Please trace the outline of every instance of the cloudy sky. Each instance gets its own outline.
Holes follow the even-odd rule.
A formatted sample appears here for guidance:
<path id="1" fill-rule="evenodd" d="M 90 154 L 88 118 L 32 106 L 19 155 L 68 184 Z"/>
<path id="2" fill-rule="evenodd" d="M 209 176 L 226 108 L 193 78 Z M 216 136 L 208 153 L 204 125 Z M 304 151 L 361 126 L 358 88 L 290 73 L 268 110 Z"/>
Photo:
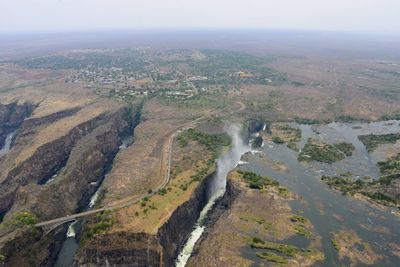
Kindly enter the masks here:
<path id="1" fill-rule="evenodd" d="M 357 32 L 400 33 L 400 0 L 0 0 L 0 32 L 33 31 L 61 31 L 97 29 L 180 28 L 256 28 L 279 29 L 302 29 Z"/>

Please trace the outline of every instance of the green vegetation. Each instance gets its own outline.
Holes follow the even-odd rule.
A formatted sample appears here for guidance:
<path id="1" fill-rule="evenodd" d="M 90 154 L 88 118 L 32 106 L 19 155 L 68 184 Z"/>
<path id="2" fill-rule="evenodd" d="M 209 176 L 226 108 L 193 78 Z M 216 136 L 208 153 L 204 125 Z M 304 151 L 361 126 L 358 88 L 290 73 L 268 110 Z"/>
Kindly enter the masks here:
<path id="1" fill-rule="evenodd" d="M 391 115 L 385 115 L 381 116 L 381 120 L 400 120 L 400 114 L 395 114 Z"/>
<path id="2" fill-rule="evenodd" d="M 305 84 L 297 81 L 292 81 L 291 84 L 297 87 L 305 86 Z"/>
<path id="3" fill-rule="evenodd" d="M 191 109 L 223 109 L 232 103 L 225 98 L 219 96 L 223 95 L 217 92 L 216 92 L 211 95 L 195 95 L 191 97 L 187 98 L 166 98 L 162 91 L 157 95 L 162 103 L 168 105 Z"/>
<path id="4" fill-rule="evenodd" d="M 334 145 L 323 143 L 316 139 L 309 138 L 307 143 L 301 153 L 299 154 L 298 159 L 300 161 L 309 161 L 313 160 L 327 163 L 331 163 L 342 160 L 347 156 L 351 156 L 354 149 L 355 149 L 353 145 L 348 143 L 339 143 Z"/>
<path id="5" fill-rule="evenodd" d="M 248 186 L 253 189 L 257 189 L 259 190 L 269 186 L 279 187 L 279 182 L 276 181 L 266 176 L 261 176 L 255 173 L 251 172 L 247 172 L 241 171 L 239 169 L 238 174 L 239 172 L 242 176 L 242 178 L 248 182 Z"/>
<path id="6" fill-rule="evenodd" d="M 310 125 L 313 124 L 317 124 L 320 122 L 317 120 L 313 119 L 303 118 L 295 117 L 295 119 L 294 119 L 296 123 L 302 124 L 306 124 Z"/>
<path id="7" fill-rule="evenodd" d="M 207 122 L 212 123 L 218 124 L 222 124 L 223 123 L 223 119 L 219 116 L 212 115 L 212 116 L 207 118 Z"/>
<path id="8" fill-rule="evenodd" d="M 231 139 L 228 135 L 224 134 L 209 134 L 201 132 L 191 128 L 182 132 L 177 138 L 177 140 L 180 146 L 183 147 L 187 146 L 190 140 L 196 141 L 200 144 L 205 146 L 211 153 L 211 158 L 209 158 L 205 167 L 199 168 L 197 169 L 195 174 L 191 176 L 191 180 L 190 181 L 180 185 L 180 188 L 184 191 L 186 191 L 191 183 L 195 181 L 200 181 L 208 175 L 212 166 L 215 164 L 215 161 L 221 152 L 223 147 L 229 146 L 231 143 Z"/>
<path id="9" fill-rule="evenodd" d="M 163 188 L 159 190 L 158 193 L 160 195 L 165 195 L 167 192 L 168 191 L 164 188 Z"/>
<path id="10" fill-rule="evenodd" d="M 299 147 L 296 143 L 290 142 L 287 144 L 287 147 L 297 152 L 301 151 L 300 150 Z"/>
<path id="11" fill-rule="evenodd" d="M 248 240 L 248 244 L 253 248 L 262 249 L 268 250 L 263 252 L 257 252 L 256 256 L 262 259 L 280 264 L 284 264 L 288 263 L 289 259 L 298 255 L 319 261 L 324 260 L 324 254 L 317 249 L 313 249 L 307 248 L 305 249 L 294 246 L 293 245 L 276 243 L 272 242 L 264 241 L 257 237 L 252 237 L 254 238 Z"/>
<path id="12" fill-rule="evenodd" d="M 295 224 L 293 227 L 293 228 L 297 234 L 303 236 L 307 237 L 311 237 L 312 235 L 312 233 L 310 231 L 306 229 L 306 225 L 309 224 L 309 221 L 305 218 L 301 216 L 297 215 L 294 215 L 290 217 L 290 220 Z"/>
<path id="13" fill-rule="evenodd" d="M 374 200 L 384 202 L 389 202 L 396 203 L 396 201 L 395 199 L 380 192 L 375 192 L 371 193 L 367 192 L 363 192 L 363 194 Z"/>
<path id="14" fill-rule="evenodd" d="M 300 224 L 296 225 L 295 224 L 293 228 L 297 234 L 305 237 L 310 237 L 312 236 L 312 232 L 306 229 L 304 225 Z"/>
<path id="15" fill-rule="evenodd" d="M 278 136 L 274 136 L 272 139 L 273 142 L 277 144 L 282 144 L 286 142 L 282 139 L 282 138 Z"/>
<path id="16" fill-rule="evenodd" d="M 280 132 L 281 132 L 283 137 L 287 137 L 285 138 L 283 138 L 279 136 L 283 141 L 284 142 L 297 142 L 301 141 L 302 137 L 302 134 L 301 129 L 297 128 L 290 127 L 289 125 L 275 125 L 272 127 Z M 272 140 L 276 143 L 278 143 L 274 141 L 275 140 Z"/>
<path id="17" fill-rule="evenodd" d="M 400 133 L 391 133 L 393 134 L 376 135 L 372 134 L 366 135 L 362 135 L 358 136 L 359 140 L 364 144 L 368 151 L 369 152 L 373 152 L 379 145 L 384 144 L 393 144 L 400 140 Z"/>
<path id="18" fill-rule="evenodd" d="M 137 51 L 131 49 L 124 51 L 119 51 L 118 55 L 113 55 L 101 52 L 89 52 L 69 54 L 68 56 L 60 55 L 56 55 L 16 60 L 15 63 L 31 68 L 45 68 L 57 70 L 62 69 L 75 69 L 77 70 L 85 68 L 89 70 L 94 70 L 100 68 L 104 69 L 111 68 L 121 68 L 125 71 L 138 71 L 149 65 Z"/>
<path id="19" fill-rule="evenodd" d="M 288 263 L 288 261 L 285 257 L 277 255 L 277 254 L 270 252 L 259 252 L 255 254 L 257 255 L 256 256 L 260 258 L 264 259 L 271 262 L 275 262 L 277 263 L 284 264 Z"/>
<path id="20" fill-rule="evenodd" d="M 297 256 L 301 256 L 318 261 L 324 260 L 324 254 L 316 249 L 308 249 L 310 248 L 305 249 L 299 248 L 293 245 L 287 244 L 283 244 L 266 241 L 264 241 L 256 237 L 254 237 L 250 239 L 249 238 L 248 243 L 252 248 L 264 249 L 268 251 L 256 253 L 256 256 L 271 262 L 274 262 L 283 264 L 288 262 L 289 258 Z"/>
<path id="21" fill-rule="evenodd" d="M 112 218 L 111 211 L 103 211 L 103 212 L 96 214 L 94 221 L 95 222 L 90 222 L 86 224 L 85 225 L 83 233 L 83 237 L 82 240 L 83 242 L 91 238 L 96 235 L 106 233 L 108 229 L 112 228 L 111 227 L 115 222 L 114 218 Z"/>
<path id="22" fill-rule="evenodd" d="M 35 224 L 37 223 L 37 219 L 35 215 L 28 211 L 21 211 L 13 214 L 10 219 L 6 220 L 4 223 L 5 226 L 24 227 L 32 228 L 33 229 Z"/>
<path id="23" fill-rule="evenodd" d="M 331 242 L 333 246 L 336 250 L 339 250 L 339 245 L 334 238 L 331 238 Z"/>
<path id="24" fill-rule="evenodd" d="M 272 90 L 267 96 L 261 97 L 256 100 L 256 101 L 250 103 L 248 107 L 251 110 L 255 113 L 265 112 L 267 109 L 267 111 L 271 111 L 275 110 L 277 106 L 284 98 L 284 93 L 278 90 Z"/>
<path id="25" fill-rule="evenodd" d="M 347 156 L 352 156 L 352 154 L 355 149 L 354 145 L 353 145 L 350 143 L 341 142 L 333 145 L 335 147 L 342 152 Z"/>
<path id="26" fill-rule="evenodd" d="M 380 177 L 380 179 L 378 181 L 380 185 L 386 185 L 386 186 L 391 184 L 395 179 L 400 179 L 400 174 L 391 174 L 393 175 L 388 175 Z"/>
<path id="27" fill-rule="evenodd" d="M 35 225 L 38 221 L 36 216 L 32 213 L 29 211 L 20 211 L 13 214 L 12 214 L 11 218 L 6 219 L 1 225 L 0 223 L 0 230 L 4 227 L 9 227 L 14 229 L 17 228 L 22 228 L 29 231 L 32 237 L 35 238 L 39 238 L 40 236 L 40 232 L 35 226 Z"/>
<path id="28" fill-rule="evenodd" d="M 397 154 L 397 155 L 388 159 L 387 161 L 383 162 L 378 162 L 378 165 L 380 169 L 381 174 L 386 175 L 392 175 L 399 174 L 400 172 L 400 153 Z"/>
<path id="29" fill-rule="evenodd" d="M 192 178 L 187 182 L 183 184 L 180 185 L 180 188 L 184 191 L 186 191 L 187 190 L 189 185 L 195 181 L 200 181 L 206 177 L 209 173 L 211 165 L 211 164 L 210 160 L 206 166 L 195 171 L 197 172 L 189 178 Z"/>
<path id="30" fill-rule="evenodd" d="M 297 253 L 301 250 L 300 249 L 293 245 L 283 244 L 266 241 L 264 241 L 256 237 L 254 237 L 250 242 L 249 240 L 249 244 L 252 248 L 265 249 L 266 249 L 274 251 L 293 257 Z"/>
<path id="31" fill-rule="evenodd" d="M 391 184 L 392 180 L 400 178 L 399 174 L 390 176 L 381 177 L 378 181 L 365 182 L 359 179 L 353 181 L 348 178 L 344 177 L 334 177 L 322 176 L 321 179 L 328 185 L 340 191 L 344 194 L 354 195 L 355 193 L 359 193 L 381 204 L 386 205 L 396 204 L 400 202 L 400 200 L 392 197 L 388 195 L 381 192 L 380 191 L 383 187 Z"/>
<path id="32" fill-rule="evenodd" d="M 338 122 L 350 123 L 353 122 L 368 122 L 368 121 L 364 119 L 351 116 L 347 115 L 343 115 L 335 117 L 335 121 Z"/>
<path id="33" fill-rule="evenodd" d="M 36 224 L 37 222 L 37 218 L 31 213 L 27 211 L 23 211 L 21 212 L 15 213 L 12 220 L 18 224 L 26 225 L 28 226 L 32 226 Z"/>
<path id="34" fill-rule="evenodd" d="M 305 218 L 301 216 L 297 215 L 294 215 L 290 217 L 290 219 L 292 222 L 306 224 L 304 223 L 308 223 L 308 220 Z"/>
<path id="35" fill-rule="evenodd" d="M 328 185 L 344 193 L 344 194 L 348 194 L 352 195 L 360 190 L 364 187 L 364 183 L 363 181 L 359 179 L 355 181 L 353 181 L 347 178 L 337 177 L 322 176 L 321 179 L 323 181 Z"/>
<path id="36" fill-rule="evenodd" d="M 231 144 L 231 140 L 229 136 L 225 134 L 209 134 L 201 132 L 198 131 L 192 128 L 191 128 L 180 133 L 177 139 L 179 143 L 180 146 L 183 147 L 187 145 L 189 140 L 194 140 L 203 145 L 208 149 L 214 152 L 218 152 L 221 148 L 225 146 L 229 146 Z"/>
<path id="37" fill-rule="evenodd" d="M 270 68 L 265 67 L 265 63 L 270 62 L 271 58 L 263 58 L 240 52 L 218 50 L 212 49 L 205 49 L 200 51 L 206 56 L 201 60 L 192 59 L 187 61 L 194 74 L 204 76 L 208 78 L 207 80 L 197 81 L 195 85 L 202 86 L 206 86 L 212 84 L 261 84 L 280 83 L 287 80 L 286 74 L 280 73 Z"/>
<path id="38" fill-rule="evenodd" d="M 278 194 L 283 197 L 287 198 L 291 196 L 291 193 L 287 188 L 282 186 L 278 186 Z"/>

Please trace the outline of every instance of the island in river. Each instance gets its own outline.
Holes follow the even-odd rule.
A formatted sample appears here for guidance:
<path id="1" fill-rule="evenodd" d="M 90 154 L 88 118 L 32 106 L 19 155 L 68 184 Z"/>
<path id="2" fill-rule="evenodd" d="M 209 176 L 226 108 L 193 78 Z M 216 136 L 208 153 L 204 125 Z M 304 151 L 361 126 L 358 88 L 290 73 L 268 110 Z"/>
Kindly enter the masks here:
<path id="1" fill-rule="evenodd" d="M 259 133 L 266 139 L 263 148 L 243 156 L 238 169 L 230 174 L 227 187 L 231 192 L 224 197 L 229 198 L 225 208 L 221 208 L 213 220 L 190 260 L 188 266 L 268 266 L 273 264 L 292 266 L 381 266 L 385 264 L 396 266 L 400 264 L 400 235 L 398 228 L 400 221 L 397 205 L 399 199 L 399 188 L 391 184 L 391 193 L 396 202 L 392 205 L 378 201 L 360 193 L 354 194 L 345 194 L 328 186 L 320 177 L 340 175 L 349 182 L 370 179 L 369 183 L 380 180 L 385 175 L 379 167 L 384 162 L 393 160 L 393 155 L 400 151 L 397 145 L 380 144 L 372 154 L 358 138 L 365 134 L 381 135 L 399 132 L 399 121 L 381 122 L 370 123 L 338 123 L 307 125 L 292 123 L 286 126 L 301 130 L 301 137 L 294 142 L 300 149 L 296 151 L 288 147 L 288 137 L 282 136 L 282 142 L 272 143 L 274 130 Z M 311 139 L 325 143 L 332 147 L 341 142 L 351 144 L 353 152 L 334 162 L 326 162 L 315 159 L 303 161 L 298 156 Z M 245 179 L 249 172 L 255 177 L 263 177 L 277 182 L 267 185 L 257 186 L 257 179 Z M 384 193 L 377 182 L 375 186 Z M 394 178 L 391 182 L 398 182 L 398 178 Z"/>

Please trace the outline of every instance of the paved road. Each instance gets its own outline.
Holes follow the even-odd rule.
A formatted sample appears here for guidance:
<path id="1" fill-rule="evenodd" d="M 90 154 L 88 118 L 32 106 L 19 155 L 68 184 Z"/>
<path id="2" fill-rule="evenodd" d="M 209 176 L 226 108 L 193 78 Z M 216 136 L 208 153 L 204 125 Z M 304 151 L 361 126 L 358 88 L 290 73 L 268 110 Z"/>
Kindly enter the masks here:
<path id="1" fill-rule="evenodd" d="M 143 194 L 122 203 L 114 204 L 109 205 L 102 208 L 90 210 L 63 217 L 58 218 L 38 223 L 34 226 L 39 227 L 53 224 L 57 224 L 77 219 L 104 211 L 109 210 L 114 210 L 126 207 L 134 204 L 146 197 L 149 197 L 155 194 L 160 190 L 166 187 L 169 182 L 170 178 L 170 174 L 172 157 L 172 148 L 173 142 L 175 138 L 181 131 L 192 127 L 199 121 L 203 119 L 203 117 L 200 117 L 192 121 L 180 126 L 170 137 L 168 140 L 167 159 L 167 166 L 166 170 L 162 184 L 155 189 L 150 193 Z M 246 107 L 241 101 L 236 102 L 241 106 L 236 112 L 243 111 Z M 163 153 L 161 160 L 161 165 L 165 161 Z"/>
<path id="2" fill-rule="evenodd" d="M 168 140 L 167 159 L 168 163 L 167 168 L 162 184 L 150 193 L 144 194 L 130 200 L 126 202 L 114 205 L 112 205 L 101 208 L 78 213 L 71 215 L 50 220 L 38 223 L 34 226 L 39 227 L 52 224 L 56 224 L 71 220 L 76 219 L 97 213 L 108 210 L 113 210 L 122 208 L 136 203 L 143 199 L 143 198 L 152 196 L 160 190 L 164 188 L 169 182 L 170 178 L 171 163 L 172 157 L 172 145 L 174 140 L 177 135 L 181 130 L 181 128 L 174 132 Z"/>

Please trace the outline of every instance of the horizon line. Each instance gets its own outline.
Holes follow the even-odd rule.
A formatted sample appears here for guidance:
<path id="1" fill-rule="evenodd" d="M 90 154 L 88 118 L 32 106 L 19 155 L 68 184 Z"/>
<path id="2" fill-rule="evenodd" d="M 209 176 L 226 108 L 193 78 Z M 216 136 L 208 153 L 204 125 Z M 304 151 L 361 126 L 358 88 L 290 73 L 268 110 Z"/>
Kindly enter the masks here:
<path id="1" fill-rule="evenodd" d="M 94 28 L 72 29 L 49 29 L 27 30 L 4 31 L 0 30 L 0 35 L 36 35 L 45 34 L 49 35 L 54 34 L 73 34 L 86 33 L 109 32 L 134 32 L 138 33 L 155 32 L 177 32 L 200 31 L 210 31 L 208 32 L 216 31 L 250 31 L 284 33 L 294 32 L 303 33 L 333 34 L 373 36 L 376 35 L 385 36 L 400 37 L 400 32 L 384 32 L 364 31 L 360 31 L 348 30 L 350 31 L 327 29 L 312 29 L 290 28 L 279 28 L 257 27 L 195 27 L 148 27 L 126 28 L 121 27 L 115 28 Z"/>

